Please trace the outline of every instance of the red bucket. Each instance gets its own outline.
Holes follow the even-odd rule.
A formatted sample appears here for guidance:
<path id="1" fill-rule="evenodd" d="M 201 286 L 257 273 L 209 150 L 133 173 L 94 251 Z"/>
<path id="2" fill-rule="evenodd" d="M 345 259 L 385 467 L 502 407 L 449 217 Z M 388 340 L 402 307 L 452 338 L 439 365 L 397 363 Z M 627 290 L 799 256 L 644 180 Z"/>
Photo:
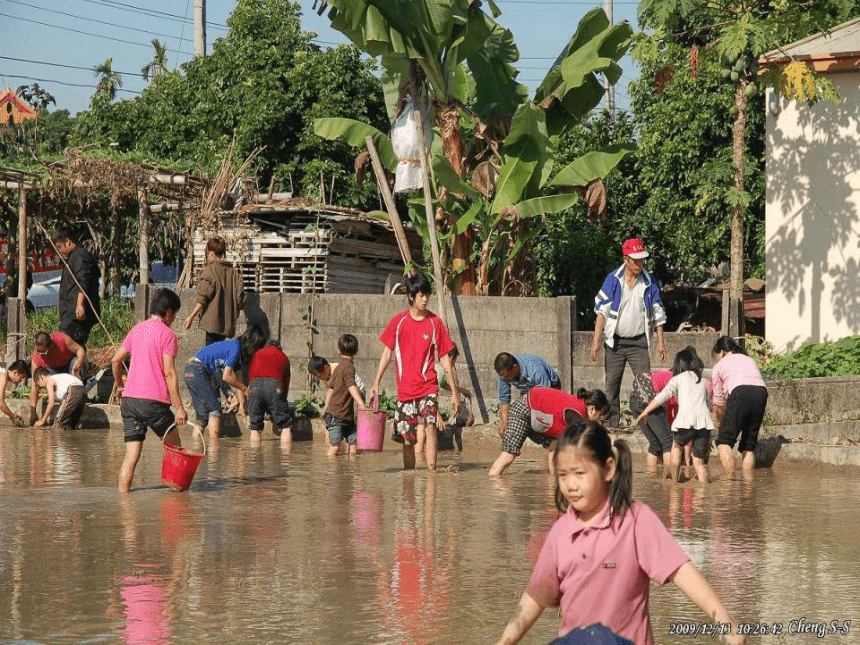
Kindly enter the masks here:
<path id="1" fill-rule="evenodd" d="M 199 465 L 206 453 L 205 440 L 202 433 L 197 426 L 194 426 L 196 431 L 200 434 L 203 445 L 203 453 L 198 453 L 178 446 L 163 443 L 167 433 L 162 438 L 163 451 L 162 474 L 161 482 L 175 491 L 184 491 L 189 488 Z"/>
<path id="2" fill-rule="evenodd" d="M 378 396 L 374 395 L 372 402 L 372 409 L 357 410 L 357 450 L 365 452 L 377 452 L 382 451 L 387 413 L 378 411 Z"/>

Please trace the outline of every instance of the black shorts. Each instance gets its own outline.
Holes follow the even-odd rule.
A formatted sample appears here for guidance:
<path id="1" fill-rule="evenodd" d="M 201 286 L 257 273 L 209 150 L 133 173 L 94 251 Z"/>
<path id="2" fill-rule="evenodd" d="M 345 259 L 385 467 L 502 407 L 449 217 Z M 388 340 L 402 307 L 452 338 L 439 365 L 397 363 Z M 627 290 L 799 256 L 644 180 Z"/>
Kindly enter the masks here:
<path id="1" fill-rule="evenodd" d="M 267 412 L 271 415 L 273 431 L 277 434 L 283 429 L 292 425 L 293 419 L 293 412 L 283 392 L 283 386 L 281 381 L 274 378 L 260 377 L 252 380 L 249 386 L 249 395 L 247 405 L 249 417 L 249 431 L 262 431 L 264 424 L 264 416 Z"/>
<path id="2" fill-rule="evenodd" d="M 685 428 L 673 431 L 673 440 L 676 445 L 683 446 L 692 441 L 692 452 L 693 456 L 704 460 L 707 454 L 711 436 L 711 431 L 706 429 Z"/>
<path id="3" fill-rule="evenodd" d="M 148 427 L 152 429 L 159 438 L 163 437 L 175 424 L 175 418 L 169 404 L 154 400 L 123 397 L 121 403 L 121 413 L 123 421 L 125 442 L 144 441 Z"/>
<path id="4" fill-rule="evenodd" d="M 768 398 L 768 392 L 766 387 L 754 385 L 740 385 L 735 388 L 728 397 L 718 436 L 715 443 L 719 445 L 727 445 L 733 447 L 740 434 L 740 440 L 737 447 L 740 452 L 754 451 L 757 445 L 759 431 L 763 420 Z"/>

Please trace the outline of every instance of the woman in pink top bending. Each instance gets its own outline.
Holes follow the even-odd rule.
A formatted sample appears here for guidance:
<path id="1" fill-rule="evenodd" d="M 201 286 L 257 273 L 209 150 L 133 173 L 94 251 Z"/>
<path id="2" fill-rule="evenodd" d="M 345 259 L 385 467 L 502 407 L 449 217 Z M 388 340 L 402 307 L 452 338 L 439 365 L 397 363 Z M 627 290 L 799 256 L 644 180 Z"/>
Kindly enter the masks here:
<path id="1" fill-rule="evenodd" d="M 738 449 L 742 455 L 742 469 L 749 470 L 755 468 L 755 450 L 768 399 L 768 392 L 757 365 L 737 342 L 727 336 L 721 336 L 713 347 L 712 353 L 716 362 L 712 372 L 715 421 L 719 431 L 716 441 L 723 470 L 731 476 L 735 470 L 734 445 L 740 435 Z"/>
<path id="2" fill-rule="evenodd" d="M 650 579 L 662 584 L 672 580 L 706 615 L 708 635 L 721 636 L 731 643 L 746 643 L 745 637 L 739 636 L 728 612 L 710 585 L 694 566 L 657 516 L 649 507 L 632 499 L 632 467 L 629 447 L 621 439 L 612 443 L 604 427 L 598 423 L 569 419 L 569 426 L 559 439 L 555 455 L 556 505 L 562 514 L 546 537 L 533 573 L 516 613 L 505 630 L 498 644 L 516 644 L 540 616 L 545 607 L 561 606 L 560 636 L 575 628 L 600 623 L 619 635 L 639 645 L 654 645 L 648 610 Z"/>

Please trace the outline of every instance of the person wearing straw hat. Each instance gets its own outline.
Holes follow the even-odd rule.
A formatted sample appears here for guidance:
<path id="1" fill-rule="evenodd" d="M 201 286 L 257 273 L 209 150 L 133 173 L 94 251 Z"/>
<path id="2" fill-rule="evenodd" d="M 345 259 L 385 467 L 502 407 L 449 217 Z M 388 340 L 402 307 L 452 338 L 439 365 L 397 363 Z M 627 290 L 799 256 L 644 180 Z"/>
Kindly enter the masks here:
<path id="1" fill-rule="evenodd" d="M 91 329 L 99 320 L 101 309 L 100 305 L 99 286 L 101 275 L 96 258 L 87 250 L 78 244 L 78 239 L 68 227 L 59 227 L 51 237 L 51 241 L 65 261 L 59 291 L 60 330 L 82 345 L 86 345 Z"/>
<path id="2" fill-rule="evenodd" d="M 656 281 L 643 267 L 644 261 L 650 256 L 640 239 L 630 238 L 622 245 L 623 264 L 607 276 L 601 289 L 595 298 L 595 327 L 590 355 L 592 361 L 597 361 L 600 349 L 600 336 L 604 336 L 605 362 L 605 390 L 610 402 L 611 410 L 606 420 L 606 427 L 617 427 L 620 417 L 619 394 L 625 366 L 628 362 L 635 376 L 650 371 L 650 351 L 652 332 L 656 334 L 661 361 L 666 361 L 667 351 L 663 333 L 666 316 Z"/>
<path id="3" fill-rule="evenodd" d="M 159 289 L 154 295 L 151 306 L 152 317 L 134 326 L 114 354 L 111 364 L 118 397 L 120 397 L 126 447 L 126 454 L 119 473 L 118 491 L 125 493 L 130 491 L 135 469 L 140 458 L 147 427 L 166 442 L 178 446 L 180 442 L 178 427 L 187 423 L 187 414 L 180 397 L 175 361 L 178 350 L 178 341 L 175 333 L 170 329 L 181 306 L 180 297 L 169 289 Z M 127 380 L 122 376 L 123 362 L 131 356 Z M 171 402 L 175 411 L 171 413 Z"/>

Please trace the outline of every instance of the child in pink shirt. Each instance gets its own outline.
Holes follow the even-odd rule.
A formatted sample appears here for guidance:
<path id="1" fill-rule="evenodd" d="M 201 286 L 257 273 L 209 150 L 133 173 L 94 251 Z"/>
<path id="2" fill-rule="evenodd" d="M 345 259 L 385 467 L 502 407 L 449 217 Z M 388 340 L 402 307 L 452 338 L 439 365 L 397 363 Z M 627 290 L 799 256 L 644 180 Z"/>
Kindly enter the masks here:
<path id="1" fill-rule="evenodd" d="M 179 297 L 170 289 L 160 289 L 154 296 L 151 306 L 152 317 L 134 326 L 115 353 L 111 361 L 117 392 L 120 397 L 126 447 L 125 458 L 119 474 L 119 492 L 130 492 L 135 469 L 140 458 L 147 428 L 151 428 L 157 436 L 174 445 L 180 445 L 178 427 L 187 423 L 187 414 L 180 398 L 178 380 L 175 367 L 178 343 L 175 333 L 170 329 L 181 306 Z M 123 378 L 122 365 L 129 356 L 131 360 L 127 378 Z M 171 411 L 171 402 L 175 411 Z"/>
<path id="2" fill-rule="evenodd" d="M 543 545 L 533 574 L 521 599 L 518 611 L 506 628 L 498 644 L 517 644 L 546 607 L 561 607 L 562 617 L 559 634 L 564 635 L 578 627 L 601 623 L 615 633 L 640 645 L 653 645 L 654 641 L 648 610 L 650 580 L 663 584 L 671 580 L 701 609 L 712 623 L 717 636 L 724 635 L 730 643 L 746 643 L 746 638 L 736 634 L 730 615 L 714 591 L 649 507 L 632 499 L 632 465 L 629 447 L 622 439 L 612 443 L 604 427 L 598 423 L 571 419 L 569 426 L 559 440 L 555 455 L 556 505 L 563 514 L 552 527 Z"/>

